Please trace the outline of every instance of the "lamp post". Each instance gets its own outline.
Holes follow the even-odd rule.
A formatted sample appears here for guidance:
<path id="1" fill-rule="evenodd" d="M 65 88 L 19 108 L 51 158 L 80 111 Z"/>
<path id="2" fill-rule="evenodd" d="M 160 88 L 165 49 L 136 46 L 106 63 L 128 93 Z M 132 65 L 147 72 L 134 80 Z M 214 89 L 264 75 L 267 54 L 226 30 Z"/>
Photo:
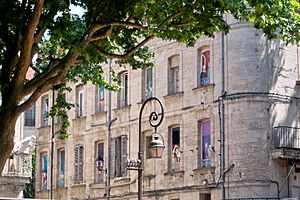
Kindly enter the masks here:
<path id="1" fill-rule="evenodd" d="M 103 158 L 99 156 L 95 161 L 95 165 L 98 171 L 98 175 L 97 180 L 99 182 L 101 181 L 100 177 L 99 179 L 100 175 L 101 172 L 102 174 L 104 170 L 105 172 L 104 167 L 104 162 Z M 103 176 L 101 176 L 102 180 L 103 179 Z"/>
<path id="2" fill-rule="evenodd" d="M 139 137 L 139 146 L 138 159 L 129 159 L 127 165 L 127 169 L 130 170 L 137 170 L 138 172 L 138 200 L 142 200 L 142 182 L 143 160 L 143 155 L 142 142 L 143 138 L 141 128 L 141 123 L 142 115 L 144 108 L 147 103 L 151 101 L 155 101 L 158 102 L 161 108 L 161 116 L 159 119 L 159 115 L 156 111 L 152 111 L 149 116 L 149 124 L 154 128 L 154 132 L 152 134 L 152 139 L 149 145 L 149 147 L 152 158 L 161 158 L 164 148 L 165 148 L 163 138 L 157 131 L 157 127 L 162 123 L 164 115 L 164 111 L 162 103 L 158 98 L 154 97 L 149 97 L 142 105 L 139 115 L 139 125 L 138 129 Z M 160 137 L 162 140 L 158 139 Z"/>

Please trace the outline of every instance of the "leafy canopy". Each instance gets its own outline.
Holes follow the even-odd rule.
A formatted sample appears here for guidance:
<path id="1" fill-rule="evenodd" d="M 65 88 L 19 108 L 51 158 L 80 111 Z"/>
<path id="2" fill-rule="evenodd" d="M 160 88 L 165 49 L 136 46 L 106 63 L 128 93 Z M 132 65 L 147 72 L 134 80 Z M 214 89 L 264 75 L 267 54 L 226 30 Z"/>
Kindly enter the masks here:
<path id="1" fill-rule="evenodd" d="M 153 55 L 145 45 L 149 41 L 154 38 L 161 38 L 165 40 L 176 40 L 187 45 L 193 45 L 200 36 L 204 35 L 213 37 L 216 32 L 223 31 L 227 34 L 230 28 L 224 18 L 224 14 L 232 14 L 236 19 L 253 23 L 254 27 L 262 29 L 268 39 L 276 38 L 283 39 L 286 43 L 299 44 L 300 7 L 298 0 L 141 0 L 20 0 L 16 1 L 2 0 L 0 6 L 0 87 L 3 100 L 1 108 L 10 107 L 14 110 L 14 115 L 18 116 L 36 101 L 41 95 L 55 86 L 64 84 L 68 81 L 80 80 L 84 82 L 90 81 L 95 84 L 102 85 L 110 89 L 116 89 L 117 85 L 109 85 L 103 76 L 104 70 L 100 63 L 106 63 L 108 58 L 116 58 L 120 65 L 129 64 L 134 69 L 152 66 L 150 61 Z M 85 11 L 82 16 L 71 13 L 70 5 L 80 7 Z M 35 72 L 34 79 L 26 80 L 26 74 L 30 66 Z M 69 109 L 71 105 L 58 101 L 58 105 Z M 55 106 L 54 114 L 67 114 Z M 26 96 L 30 96 L 26 101 L 22 101 Z"/>

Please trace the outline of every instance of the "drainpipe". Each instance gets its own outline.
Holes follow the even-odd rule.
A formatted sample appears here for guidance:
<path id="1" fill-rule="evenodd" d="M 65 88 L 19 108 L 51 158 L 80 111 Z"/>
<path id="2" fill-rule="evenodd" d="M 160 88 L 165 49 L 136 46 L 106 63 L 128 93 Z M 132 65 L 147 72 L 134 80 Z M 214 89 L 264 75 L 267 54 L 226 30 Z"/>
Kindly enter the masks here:
<path id="1" fill-rule="evenodd" d="M 50 164 L 51 162 L 50 169 L 50 199 L 53 199 L 53 165 L 54 143 L 54 135 L 55 137 L 54 130 L 54 116 L 52 116 L 51 119 L 51 153 L 50 155 L 51 159 Z M 56 90 L 52 89 L 52 106 L 54 105 L 55 101 L 54 99 L 55 91 Z"/>
<path id="2" fill-rule="evenodd" d="M 224 98 L 226 94 L 225 91 L 225 77 L 224 48 L 224 33 L 225 32 L 221 31 L 220 45 L 220 49 L 221 55 L 220 54 L 221 60 L 220 58 L 221 70 L 221 84 L 220 113 L 221 120 L 220 125 L 220 152 L 221 156 L 220 163 L 220 171 L 221 177 L 222 183 L 221 181 L 222 195 L 222 200 L 225 200 L 226 198 L 225 187 L 225 172 L 224 174 L 225 166 L 225 114 Z"/>
<path id="3" fill-rule="evenodd" d="M 111 173 L 110 175 L 111 161 L 111 126 L 113 122 L 117 120 L 117 118 L 116 118 L 112 120 L 111 113 L 111 91 L 108 91 L 108 120 L 107 118 L 108 123 L 108 127 L 107 144 L 107 163 L 106 161 L 107 166 L 106 173 L 107 171 L 106 184 L 106 193 L 107 199 L 110 199 L 110 181 Z M 109 61 L 109 79 L 108 81 L 110 85 L 111 83 L 111 78 L 112 66 L 112 62 L 110 58 Z"/>

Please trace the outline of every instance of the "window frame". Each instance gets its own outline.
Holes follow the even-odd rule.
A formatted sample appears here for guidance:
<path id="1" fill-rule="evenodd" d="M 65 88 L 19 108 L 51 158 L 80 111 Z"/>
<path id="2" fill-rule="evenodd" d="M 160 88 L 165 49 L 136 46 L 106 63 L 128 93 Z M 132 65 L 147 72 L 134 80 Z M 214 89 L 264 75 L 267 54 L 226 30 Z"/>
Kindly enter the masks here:
<path id="1" fill-rule="evenodd" d="M 76 117 L 79 118 L 84 117 L 85 115 L 85 96 L 84 85 L 80 85 L 76 86 Z"/>
<path id="2" fill-rule="evenodd" d="M 197 168 L 210 168 L 212 165 L 211 157 L 210 153 L 211 143 L 211 120 L 210 118 L 206 118 L 201 120 L 198 122 L 198 135 L 197 133 L 198 139 L 198 148 L 199 146 L 198 157 Z M 207 135 L 203 136 L 205 130 L 204 129 L 204 123 L 208 123 L 209 132 Z M 209 144 L 205 147 L 205 145 L 204 140 L 208 141 Z M 207 153 L 208 158 L 203 158 Z M 204 152 L 205 149 L 206 148 L 206 152 Z M 204 137 L 207 137 L 205 140 Z"/>
<path id="3" fill-rule="evenodd" d="M 49 110 L 49 97 L 50 96 L 46 95 L 42 97 L 41 100 L 41 126 L 47 126 L 48 124 L 48 120 L 49 122 L 48 118 Z M 44 103 L 47 102 L 46 104 Z"/>
<path id="4" fill-rule="evenodd" d="M 197 49 L 197 87 L 205 87 L 211 84 L 211 49 L 209 45 L 205 45 Z M 202 73 L 203 71 L 203 57 L 205 57 L 203 54 L 207 52 L 209 52 L 209 60 L 207 68 L 208 68 L 208 72 L 206 73 Z M 207 78 L 207 80 L 204 79 Z"/>
<path id="5" fill-rule="evenodd" d="M 66 178 L 66 152 L 64 148 L 60 149 L 58 149 L 58 153 L 57 166 L 57 187 L 61 188 L 65 187 L 66 183 L 65 184 Z M 62 152 L 64 152 L 63 161 L 62 163 Z M 63 172 L 62 170 L 63 167 Z"/>
<path id="6" fill-rule="evenodd" d="M 121 87 L 118 93 L 118 107 L 120 108 L 128 106 L 129 87 L 129 83 L 128 80 L 129 76 L 128 71 L 123 71 L 118 74 L 119 79 L 119 86 L 121 86 Z"/>
<path id="7" fill-rule="evenodd" d="M 169 128 L 169 159 L 168 157 L 169 163 L 169 171 L 172 172 L 180 172 L 182 169 L 182 161 L 183 152 L 181 148 L 181 135 L 180 126 L 178 125 L 176 125 Z M 178 139 L 177 137 L 178 142 L 176 143 L 174 143 L 174 137 L 175 131 L 177 132 L 178 130 Z"/>
<path id="8" fill-rule="evenodd" d="M 148 67 L 148 68 L 143 69 L 142 74 L 143 72 L 142 77 L 142 100 L 145 100 L 153 96 L 153 69 L 152 67 Z M 150 77 L 150 82 L 149 79 L 149 75 Z"/>
<path id="9" fill-rule="evenodd" d="M 35 122 L 36 108 L 36 104 L 34 103 L 30 108 L 25 111 L 24 116 L 24 126 L 35 126 Z"/>
<path id="10" fill-rule="evenodd" d="M 95 103 L 96 101 L 95 108 L 95 113 L 100 113 L 105 112 L 105 88 L 102 84 L 101 86 L 96 86 L 96 99 Z M 102 89 L 103 87 L 103 92 L 101 95 Z"/>
<path id="11" fill-rule="evenodd" d="M 81 184 L 83 183 L 84 175 L 84 148 L 83 144 L 77 144 L 76 146 L 75 144 L 74 157 L 74 184 Z M 77 151 L 77 156 L 76 154 Z M 77 159 L 77 163 L 76 161 Z"/>
<path id="12" fill-rule="evenodd" d="M 104 183 L 105 168 L 104 159 L 104 154 L 105 156 L 104 151 L 104 141 L 96 141 L 95 144 L 95 173 L 94 182 L 99 184 Z M 102 154 L 103 166 L 102 171 L 99 171 L 96 165 L 96 162 L 99 157 L 99 147 L 100 143 L 102 146 Z"/>
<path id="13" fill-rule="evenodd" d="M 181 88 L 180 87 L 181 82 L 180 75 L 180 55 L 178 54 L 177 54 L 170 56 L 168 59 L 168 94 L 174 94 L 180 92 Z M 176 60 L 177 59 L 179 60 Z"/>
<path id="14" fill-rule="evenodd" d="M 41 190 L 47 190 L 48 184 L 48 154 L 44 152 L 40 154 L 41 164 L 40 168 L 41 170 L 41 174 L 40 178 L 41 182 L 40 187 Z M 46 158 L 46 162 L 45 164 L 45 159 L 43 158 Z"/>

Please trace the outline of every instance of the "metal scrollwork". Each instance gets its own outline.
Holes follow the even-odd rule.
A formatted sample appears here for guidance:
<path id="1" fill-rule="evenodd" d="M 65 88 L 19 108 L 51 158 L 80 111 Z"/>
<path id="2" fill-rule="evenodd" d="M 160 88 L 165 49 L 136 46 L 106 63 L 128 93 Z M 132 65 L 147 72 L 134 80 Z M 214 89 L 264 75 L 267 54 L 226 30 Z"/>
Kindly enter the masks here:
<path id="1" fill-rule="evenodd" d="M 151 101 L 157 101 L 159 103 L 161 110 L 161 114 L 157 113 L 159 112 L 154 111 L 150 113 L 149 118 L 149 123 L 154 129 L 155 127 L 155 132 L 157 128 L 162 123 L 164 116 L 164 112 L 162 103 L 158 98 L 154 97 L 151 97 L 147 99 L 142 106 L 142 107 L 140 111 L 140 118 L 141 120 L 143 110 L 146 104 Z M 160 117 L 158 116 L 161 115 Z"/>

